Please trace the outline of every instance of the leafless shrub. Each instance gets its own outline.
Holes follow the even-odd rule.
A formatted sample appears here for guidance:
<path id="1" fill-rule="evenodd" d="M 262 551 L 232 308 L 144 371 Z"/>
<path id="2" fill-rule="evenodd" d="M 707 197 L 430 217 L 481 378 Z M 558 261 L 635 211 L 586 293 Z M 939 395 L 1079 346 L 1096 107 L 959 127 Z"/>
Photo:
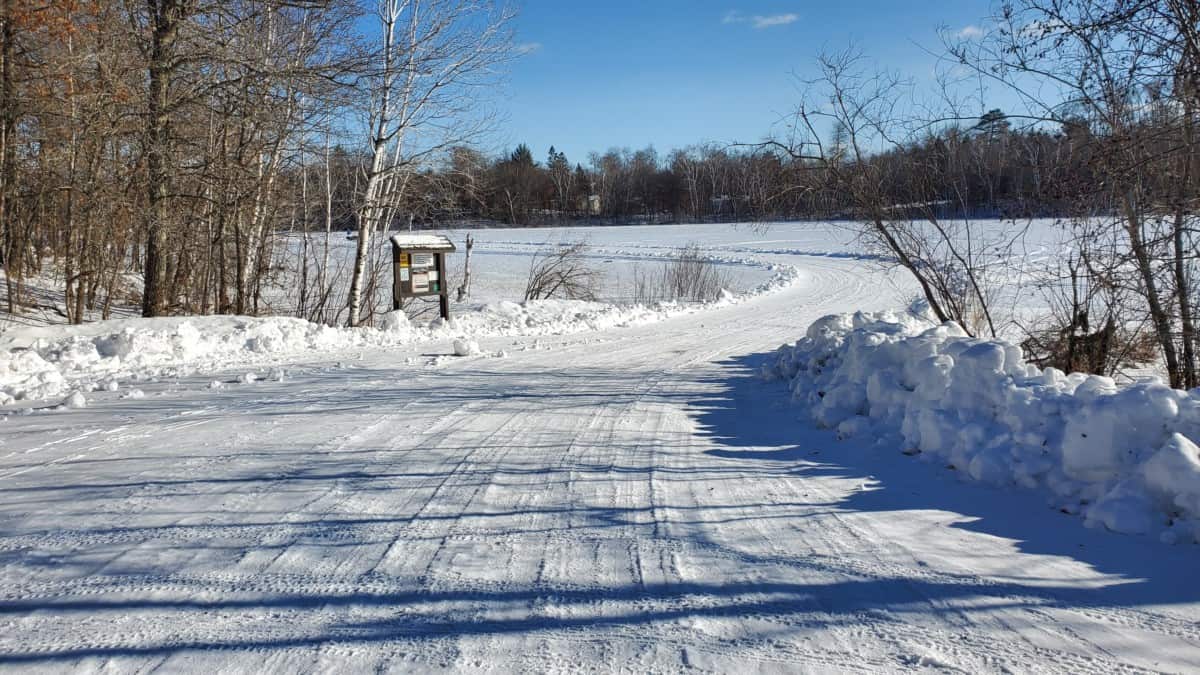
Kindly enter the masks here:
<path id="1" fill-rule="evenodd" d="M 1123 368 L 1143 366 L 1158 361 L 1158 351 L 1154 334 L 1150 331 L 1118 327 L 1113 316 L 1109 315 L 1098 329 L 1092 331 L 1087 313 L 1083 312 L 1066 326 L 1052 326 L 1031 332 L 1021 345 L 1029 361 L 1042 368 L 1053 367 L 1066 372 L 1080 372 L 1107 375 L 1114 375 Z"/>
<path id="2" fill-rule="evenodd" d="M 657 293 L 656 274 L 643 268 L 640 264 L 634 264 L 631 273 L 633 299 L 635 303 L 646 305 L 661 300 Z"/>
<path id="3" fill-rule="evenodd" d="M 721 270 L 715 262 L 703 255 L 697 245 L 691 243 L 677 251 L 664 271 L 661 286 L 670 299 L 697 302 L 711 301 L 717 299 L 721 291 L 730 285 L 728 275 Z"/>
<path id="4" fill-rule="evenodd" d="M 532 260 L 524 296 L 524 301 L 555 298 L 594 300 L 599 279 L 598 272 L 586 264 L 586 256 L 588 246 L 586 242 L 576 242 L 547 248 L 536 254 Z"/>
<path id="5" fill-rule="evenodd" d="M 635 267 L 633 273 L 633 288 L 635 301 L 644 304 L 659 301 L 707 302 L 717 299 L 722 291 L 731 285 L 729 277 L 716 262 L 704 256 L 697 244 L 690 244 L 677 250 L 662 270 L 657 274 Z"/>
<path id="6" fill-rule="evenodd" d="M 1037 283 L 1049 312 L 1029 326 L 1020 326 L 1025 338 L 1021 345 L 1029 361 L 1041 367 L 1053 367 L 1066 372 L 1081 372 L 1114 376 L 1125 368 L 1140 368 L 1161 358 L 1150 318 L 1140 304 L 1137 291 L 1124 275 L 1119 246 L 1105 245 L 1093 234 L 1096 223 L 1082 223 L 1071 253 L 1048 270 Z"/>

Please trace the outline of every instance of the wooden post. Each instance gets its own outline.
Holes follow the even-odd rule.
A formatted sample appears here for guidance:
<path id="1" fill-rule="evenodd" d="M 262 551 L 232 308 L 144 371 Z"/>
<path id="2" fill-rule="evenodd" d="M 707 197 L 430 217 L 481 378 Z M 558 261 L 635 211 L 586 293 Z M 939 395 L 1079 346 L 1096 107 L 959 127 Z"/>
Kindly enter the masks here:
<path id="1" fill-rule="evenodd" d="M 400 249 L 394 245 L 392 246 L 393 258 L 393 311 L 397 311 L 401 309 L 402 293 L 400 274 Z"/>
<path id="2" fill-rule="evenodd" d="M 450 321 L 450 313 L 447 282 L 445 267 L 445 253 L 439 251 L 436 255 L 436 266 L 438 274 L 439 292 L 439 308 L 441 318 L 445 321 Z"/>

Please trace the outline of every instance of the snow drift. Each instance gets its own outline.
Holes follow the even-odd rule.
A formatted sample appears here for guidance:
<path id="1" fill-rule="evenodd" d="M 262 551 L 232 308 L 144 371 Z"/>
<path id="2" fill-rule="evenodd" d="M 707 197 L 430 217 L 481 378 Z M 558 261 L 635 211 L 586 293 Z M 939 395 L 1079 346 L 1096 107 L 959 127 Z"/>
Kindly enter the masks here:
<path id="1" fill-rule="evenodd" d="M 426 327 L 414 327 L 402 312 L 386 313 L 378 328 L 335 328 L 294 318 L 222 316 L 116 320 L 76 326 L 45 327 L 14 330 L 0 338 L 0 406 L 20 400 L 42 400 L 99 389 L 112 380 L 138 380 L 213 372 L 233 367 L 261 365 L 321 353 L 335 353 L 373 347 L 393 347 L 418 341 L 465 340 L 484 337 L 556 335 L 659 321 L 686 308 L 671 305 L 622 307 L 600 303 L 549 300 L 524 303 L 498 302 L 444 324 L 439 320 Z"/>
<path id="2" fill-rule="evenodd" d="M 134 319 L 109 321 L 79 326 L 47 327 L 12 331 L 0 339 L 0 405 L 17 400 L 42 400 L 72 392 L 112 389 L 115 380 L 141 380 L 269 362 L 288 355 L 316 351 L 333 351 L 393 341 L 409 331 L 346 331 L 291 318 L 195 317 L 184 319 Z"/>
<path id="3" fill-rule="evenodd" d="M 999 486 L 1013 485 L 1047 491 L 1054 506 L 1068 513 L 1082 513 L 1087 525 L 1130 534 L 1157 534 L 1167 543 L 1179 540 L 1200 541 L 1200 414 L 1200 390 L 1179 392 L 1153 380 L 1120 387 L 1110 378 L 1040 368 L 1025 362 L 1018 346 L 1009 343 L 969 338 L 956 324 L 937 325 L 917 314 L 858 313 L 826 316 L 813 324 L 799 342 L 781 347 L 764 369 L 764 376 L 789 380 L 794 399 L 806 404 L 816 422 L 844 437 L 874 435 L 880 447 L 901 447 L 906 453 L 939 459 L 971 479 Z"/>
<path id="4" fill-rule="evenodd" d="M 78 402 L 77 393 L 102 389 L 115 390 L 118 380 L 140 380 L 215 372 L 235 367 L 264 365 L 324 353 L 329 354 L 374 347 L 391 347 L 420 341 L 459 340 L 466 342 L 488 337 L 561 335 L 651 323 L 674 316 L 737 302 L 786 287 L 800 277 L 794 268 L 779 266 L 773 279 L 748 293 L 736 296 L 725 292 L 717 302 L 701 304 L 659 303 L 649 306 L 562 300 L 492 303 L 475 312 L 463 313 L 449 322 L 435 321 L 427 326 L 414 326 L 402 312 L 390 312 L 379 322 L 381 328 L 339 329 L 294 318 L 222 316 L 113 320 L 75 326 L 20 328 L 0 334 L 0 405 L 62 397 Z"/>

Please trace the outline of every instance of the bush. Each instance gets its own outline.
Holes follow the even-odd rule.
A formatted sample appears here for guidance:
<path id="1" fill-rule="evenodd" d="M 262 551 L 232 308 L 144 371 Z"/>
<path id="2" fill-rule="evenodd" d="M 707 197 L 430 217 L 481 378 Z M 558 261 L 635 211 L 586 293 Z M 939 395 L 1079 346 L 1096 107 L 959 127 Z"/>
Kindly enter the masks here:
<path id="1" fill-rule="evenodd" d="M 1021 344 L 1027 359 L 1041 368 L 1053 367 L 1066 372 L 1079 372 L 1102 375 L 1115 375 L 1121 368 L 1138 367 L 1158 361 L 1159 357 L 1153 334 L 1142 330 L 1130 330 L 1117 325 L 1111 314 L 1098 330 L 1090 330 L 1087 312 L 1080 312 L 1069 325 L 1048 327 L 1032 331 Z"/>
<path id="2" fill-rule="evenodd" d="M 524 296 L 524 301 L 555 298 L 586 300 L 595 300 L 596 295 L 595 291 L 599 276 L 597 272 L 586 264 L 586 254 L 588 247 L 585 241 L 562 245 L 539 253 L 532 260 Z"/>
<path id="3" fill-rule="evenodd" d="M 689 244 L 675 252 L 663 269 L 657 273 L 649 273 L 639 268 L 634 269 L 633 286 L 635 301 L 644 304 L 660 301 L 706 302 L 718 299 L 722 291 L 731 285 L 729 277 L 716 262 L 704 256 L 696 244 Z"/>

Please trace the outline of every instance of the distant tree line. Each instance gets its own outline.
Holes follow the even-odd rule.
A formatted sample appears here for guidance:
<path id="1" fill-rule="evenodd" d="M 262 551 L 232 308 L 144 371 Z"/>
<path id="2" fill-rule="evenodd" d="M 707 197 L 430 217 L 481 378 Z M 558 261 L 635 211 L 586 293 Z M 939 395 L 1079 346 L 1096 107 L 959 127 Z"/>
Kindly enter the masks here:
<path id="1" fill-rule="evenodd" d="M 625 223 L 722 222 L 846 218 L 854 214 L 854 201 L 846 192 L 826 189 L 814 162 L 789 155 L 785 148 L 763 143 L 750 144 L 696 144 L 661 156 L 652 146 L 641 150 L 611 149 L 575 163 L 552 145 L 541 161 L 525 143 L 495 158 L 469 147 L 454 147 L 441 162 L 413 177 L 420 185 L 403 209 L 401 226 L 429 227 L 455 221 L 477 220 L 524 226 L 594 222 Z M 1094 139 L 1084 121 L 1069 120 L 1062 124 L 1017 128 L 1001 110 L 992 110 L 978 119 L 948 127 L 864 158 L 865 162 L 893 174 L 879 196 L 891 205 L 936 202 L 945 213 L 975 217 L 1057 216 L 1067 213 L 1073 187 L 1090 181 L 1088 154 Z M 365 160 L 337 151 L 342 173 L 351 174 Z M 350 204 L 351 195 L 345 194 L 341 204 Z"/>

